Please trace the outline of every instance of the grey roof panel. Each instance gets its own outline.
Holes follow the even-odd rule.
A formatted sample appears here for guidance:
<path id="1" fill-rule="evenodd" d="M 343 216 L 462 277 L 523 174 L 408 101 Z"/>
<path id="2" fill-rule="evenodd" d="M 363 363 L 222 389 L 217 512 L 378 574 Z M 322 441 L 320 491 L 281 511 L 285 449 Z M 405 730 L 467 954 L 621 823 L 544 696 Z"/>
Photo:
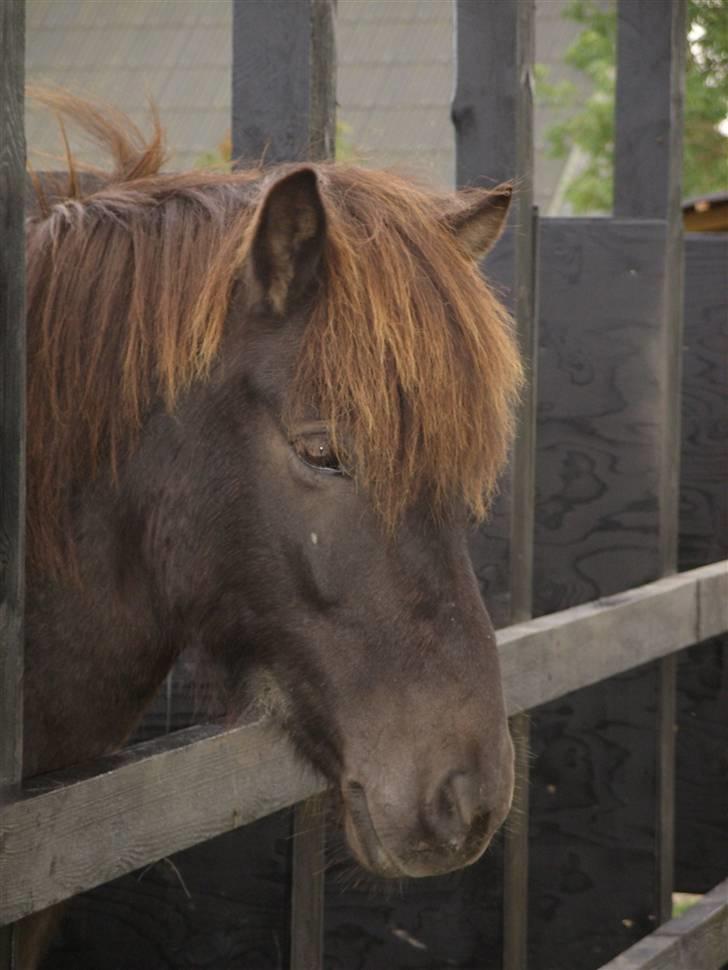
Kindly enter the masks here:
<path id="1" fill-rule="evenodd" d="M 170 166 L 194 165 L 204 153 L 213 152 L 229 130 L 232 0 L 27 0 L 27 69 L 29 78 L 57 84 L 115 103 L 142 124 L 148 95 L 157 100 L 170 145 L 178 148 Z M 339 118 L 351 129 L 344 137 L 371 164 L 404 166 L 441 182 L 452 182 L 454 147 L 449 111 L 453 87 L 453 3 L 449 0 L 338 0 L 337 23 Z M 567 0 L 537 0 L 537 61 L 552 65 L 552 79 L 581 78 L 563 65 L 563 50 L 580 28 L 561 16 Z M 60 152 L 55 125 L 43 116 L 28 121 L 29 148 Z M 537 185 L 539 201 L 548 195 L 563 165 L 537 156 Z M 553 108 L 536 105 L 536 144 L 543 142 L 545 129 L 558 116 Z M 85 160 L 95 160 L 86 147 L 80 153 Z"/>

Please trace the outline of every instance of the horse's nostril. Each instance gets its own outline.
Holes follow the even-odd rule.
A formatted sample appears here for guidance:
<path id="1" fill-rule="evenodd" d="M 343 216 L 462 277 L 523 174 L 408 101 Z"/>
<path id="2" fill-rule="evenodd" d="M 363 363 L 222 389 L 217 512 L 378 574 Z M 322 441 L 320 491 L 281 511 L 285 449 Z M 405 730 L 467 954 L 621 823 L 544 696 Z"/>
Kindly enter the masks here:
<path id="1" fill-rule="evenodd" d="M 435 792 L 426 810 L 426 825 L 440 841 L 450 844 L 454 848 L 459 848 L 468 836 L 476 837 L 476 831 L 479 838 L 484 838 L 489 826 L 490 813 L 482 801 L 480 780 L 476 775 L 466 772 L 451 772 Z"/>

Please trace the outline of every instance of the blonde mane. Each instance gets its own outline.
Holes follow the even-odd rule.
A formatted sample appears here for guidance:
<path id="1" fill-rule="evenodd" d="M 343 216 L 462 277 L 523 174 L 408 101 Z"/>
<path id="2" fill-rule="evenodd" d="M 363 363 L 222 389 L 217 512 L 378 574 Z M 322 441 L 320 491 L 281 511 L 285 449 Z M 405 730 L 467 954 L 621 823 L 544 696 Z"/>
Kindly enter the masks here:
<path id="1" fill-rule="evenodd" d="M 53 202 L 39 195 L 39 213 L 29 218 L 27 238 L 29 383 L 28 397 L 29 547 L 33 562 L 60 571 L 68 558 L 71 498 L 78 488 L 106 470 L 115 475 L 134 443 L 150 406 L 160 397 L 171 410 L 182 390 L 207 375 L 223 340 L 232 289 L 249 254 L 255 211 L 276 171 L 159 173 L 166 154 L 158 122 L 148 142 L 124 116 L 55 91 L 38 98 L 107 147 L 114 167 L 88 195 L 82 194 L 77 167 L 68 153 L 69 177 L 64 197 Z M 453 204 L 452 197 L 432 193 L 394 174 L 351 166 L 316 164 L 315 168 L 328 221 L 320 291 L 306 328 L 288 400 L 288 413 L 313 407 L 330 423 L 335 443 L 389 528 L 415 500 L 426 499 L 436 515 L 463 502 L 478 519 L 485 514 L 512 437 L 514 406 L 523 376 L 509 317 L 441 217 Z"/>

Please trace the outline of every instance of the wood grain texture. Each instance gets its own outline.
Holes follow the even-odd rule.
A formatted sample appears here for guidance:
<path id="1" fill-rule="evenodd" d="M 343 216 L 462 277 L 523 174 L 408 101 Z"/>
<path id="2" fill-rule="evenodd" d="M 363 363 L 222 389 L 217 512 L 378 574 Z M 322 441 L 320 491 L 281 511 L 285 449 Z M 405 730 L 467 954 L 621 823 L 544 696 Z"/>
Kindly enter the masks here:
<path id="1" fill-rule="evenodd" d="M 682 416 L 682 446 L 680 496 L 680 534 L 679 563 L 681 569 L 687 569 L 728 556 L 728 491 L 726 484 L 728 461 L 728 305 L 725 273 L 728 262 L 728 237 L 717 234 L 687 234 L 685 244 L 685 323 L 683 353 Z"/>
<path id="2" fill-rule="evenodd" d="M 620 0 L 618 5 L 615 128 L 614 208 L 616 217 L 665 218 L 674 202 L 674 190 L 679 187 L 682 162 L 682 113 L 686 0 Z"/>
<path id="3" fill-rule="evenodd" d="M 535 549 L 535 613 L 556 611 L 656 579 L 662 571 L 660 512 L 665 384 L 664 341 L 666 223 L 658 220 L 546 219 L 541 228 L 539 407 Z M 657 821 L 659 742 L 657 723 L 660 679 L 656 668 L 648 666 L 563 698 L 532 713 L 531 861 L 529 962 L 541 970 L 591 970 L 655 927 L 659 914 Z M 612 638 L 608 631 L 596 640 L 603 656 L 612 654 Z"/>
<path id="4" fill-rule="evenodd" d="M 23 795 L 0 810 L 0 922 L 7 922 L 192 845 L 250 822 L 323 790 L 322 783 L 296 761 L 288 745 L 271 725 L 264 721 L 227 731 L 213 726 L 195 728 L 137 746 L 78 769 L 40 777 L 27 784 Z M 509 714 L 519 713 L 524 704 L 539 703 L 616 672 L 681 649 L 697 640 L 728 630 L 728 563 L 721 562 L 652 583 L 640 590 L 519 624 L 497 634 Z M 606 641 L 615 645 L 613 660 L 603 646 Z M 524 687 L 524 669 L 535 668 Z M 713 604 L 704 611 L 698 604 Z"/>
<path id="5" fill-rule="evenodd" d="M 718 885 L 679 918 L 669 921 L 614 960 L 603 966 L 600 970 L 694 970 L 720 970 L 728 961 L 728 880 Z"/>
<path id="6" fill-rule="evenodd" d="M 692 647 L 679 657 L 677 700 L 675 886 L 678 891 L 704 893 L 728 872 L 728 636 L 722 636 Z"/>
<path id="7" fill-rule="evenodd" d="M 626 0 L 618 5 L 614 196 L 616 216 L 638 218 L 664 218 L 668 224 L 664 256 L 664 294 L 661 366 L 663 370 L 661 411 L 661 466 L 658 488 L 660 516 L 658 542 L 663 574 L 677 569 L 677 548 L 680 434 L 680 386 L 683 292 L 682 150 L 687 0 Z"/>
<path id="8" fill-rule="evenodd" d="M 319 792 L 323 784 L 295 759 L 287 742 L 267 723 L 262 722 L 227 731 L 212 726 L 195 728 L 132 748 L 75 772 L 65 772 L 34 780 L 21 799 L 10 803 L 0 814 L 0 921 L 10 921 L 229 830 L 239 827 Z"/>
<path id="9" fill-rule="evenodd" d="M 335 119 L 333 8 L 330 0 L 235 0 L 233 6 L 233 52 L 232 123 L 233 157 L 244 164 L 251 164 L 314 160 L 332 157 L 334 153 Z"/>
<path id="10" fill-rule="evenodd" d="M 25 4 L 3 0 L 0 4 L 0 804 L 6 792 L 13 792 L 22 777 L 22 757 L 24 601 L 25 462 L 25 350 L 23 190 L 25 174 L 24 95 Z M 0 969 L 11 970 L 16 965 L 13 927 L 0 927 Z"/>
<path id="11" fill-rule="evenodd" d="M 679 565 L 683 570 L 728 556 L 728 336 L 728 291 L 725 284 L 725 268 L 728 263 L 728 238 L 715 234 L 687 234 L 685 241 L 685 324 L 683 358 L 682 439 Z M 691 892 L 705 892 L 728 871 L 728 637 L 719 637 L 690 648 L 680 659 L 678 675 L 678 716 L 676 782 L 676 888 Z"/>
<path id="12" fill-rule="evenodd" d="M 292 831 L 291 914 L 291 934 L 290 967 L 305 970 L 316 970 L 323 967 L 324 903 L 326 860 L 326 839 L 325 808 L 326 798 L 325 794 L 297 805 L 294 811 Z"/>
<path id="13" fill-rule="evenodd" d="M 656 581 L 645 586 L 528 621 L 498 633 L 498 644 L 509 713 L 534 708 L 556 698 L 563 707 L 572 702 L 561 701 L 573 692 L 629 670 L 634 677 L 634 668 L 672 654 L 728 627 L 728 560 Z"/>
<path id="14" fill-rule="evenodd" d="M 474 568 L 496 628 L 531 615 L 532 566 L 533 464 L 535 413 L 535 244 L 537 224 L 533 217 L 533 134 L 532 77 L 534 53 L 534 17 L 532 0 L 508 0 L 493 6 L 473 0 L 458 0 L 456 7 L 456 87 L 451 111 L 455 132 L 456 182 L 459 187 L 515 181 L 518 187 L 509 216 L 509 228 L 484 265 L 485 275 L 498 289 L 513 314 L 529 379 L 519 416 L 519 430 L 509 470 L 505 473 L 499 497 L 488 523 L 472 537 L 471 552 Z"/>
<path id="15" fill-rule="evenodd" d="M 660 397 L 660 323 L 662 312 L 662 256 L 665 240 L 665 223 L 594 219 L 542 220 L 539 382 L 539 414 L 536 512 L 535 613 L 546 613 L 648 582 L 660 574 L 657 547 L 658 484 L 660 463 L 659 416 Z"/>
<path id="16" fill-rule="evenodd" d="M 0 8 L 0 457 L 0 654 L 0 798 L 3 788 L 16 786 L 22 776 L 22 701 L 25 495 L 25 354 L 24 189 L 25 182 L 24 77 L 25 13 L 23 3 L 3 2 Z"/>
<path id="17" fill-rule="evenodd" d="M 71 900 L 58 937 L 42 970 L 197 970 L 201 967 L 218 970 L 281 970 L 288 967 L 290 925 L 289 894 L 291 843 L 290 810 L 285 810 L 157 862 Z"/>
<path id="18" fill-rule="evenodd" d="M 510 0 L 495 5 L 469 0 L 456 2 L 456 82 L 451 114 L 455 130 L 456 180 L 458 187 L 513 181 L 517 186 L 506 233 L 482 269 L 504 297 L 514 317 L 528 379 L 518 416 L 518 431 L 507 472 L 503 476 L 500 493 L 488 523 L 472 535 L 470 550 L 476 576 L 496 628 L 528 618 L 532 611 L 534 485 L 538 244 L 538 214 L 533 208 L 533 176 L 534 170 L 532 85 L 535 42 L 535 16 L 533 0 Z M 525 961 L 528 914 L 526 896 L 528 861 L 528 724 L 520 715 L 511 725 L 520 775 L 511 815 L 504 837 L 502 967 L 506 970 L 521 970 Z M 497 910 L 482 913 L 482 921 L 499 919 Z M 495 950 L 490 946 L 488 960 L 497 961 Z"/>
<path id="19" fill-rule="evenodd" d="M 667 224 L 663 260 L 663 305 L 661 322 L 659 431 L 660 463 L 658 482 L 658 526 L 657 545 L 661 575 L 677 569 L 680 444 L 680 401 L 683 316 L 683 250 L 682 189 L 683 122 L 687 0 L 623 0 L 618 4 L 616 105 L 615 112 L 615 213 L 619 216 L 664 218 Z M 671 916 L 674 866 L 674 727 L 676 664 L 671 659 L 660 666 L 658 696 L 658 750 L 657 797 L 659 920 L 667 920 Z"/>

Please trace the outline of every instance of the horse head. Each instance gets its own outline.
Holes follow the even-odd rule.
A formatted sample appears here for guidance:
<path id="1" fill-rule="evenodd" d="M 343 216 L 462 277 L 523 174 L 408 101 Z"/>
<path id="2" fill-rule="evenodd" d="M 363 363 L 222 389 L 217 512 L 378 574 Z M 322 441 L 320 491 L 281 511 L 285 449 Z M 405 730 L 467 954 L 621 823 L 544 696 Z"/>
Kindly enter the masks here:
<path id="1" fill-rule="evenodd" d="M 94 478 L 93 521 L 103 514 L 114 541 L 106 542 L 117 596 L 144 595 L 165 643 L 200 645 L 223 669 L 232 713 L 240 712 L 253 694 L 267 706 L 299 751 L 340 793 L 347 842 L 362 865 L 385 876 L 428 875 L 462 866 L 478 858 L 509 811 L 513 788 L 513 759 L 493 629 L 479 593 L 467 551 L 468 528 L 482 514 L 507 450 L 521 368 L 506 316 L 479 274 L 476 264 L 499 235 L 511 197 L 508 187 L 447 197 L 427 192 L 393 175 L 349 167 L 303 165 L 247 175 L 146 176 L 55 208 L 31 238 L 31 314 L 46 323 L 30 347 L 42 387 L 30 386 L 37 422 L 74 407 L 74 439 L 58 444 L 59 458 L 96 469 L 111 454 L 114 481 L 106 492 Z M 100 259 L 95 281 L 80 297 L 66 279 L 67 302 L 78 299 L 94 337 L 57 337 L 59 299 L 48 297 L 48 272 L 60 280 L 64 266 L 83 288 L 73 236 L 83 237 L 84 258 Z M 39 494 L 34 509 L 53 501 L 56 477 L 44 473 L 49 436 L 41 434 L 35 452 Z M 48 374 L 74 358 L 82 389 L 59 379 L 48 402 Z M 76 535 L 79 560 L 94 538 L 89 521 Z M 77 326 L 71 305 L 65 327 Z"/>

